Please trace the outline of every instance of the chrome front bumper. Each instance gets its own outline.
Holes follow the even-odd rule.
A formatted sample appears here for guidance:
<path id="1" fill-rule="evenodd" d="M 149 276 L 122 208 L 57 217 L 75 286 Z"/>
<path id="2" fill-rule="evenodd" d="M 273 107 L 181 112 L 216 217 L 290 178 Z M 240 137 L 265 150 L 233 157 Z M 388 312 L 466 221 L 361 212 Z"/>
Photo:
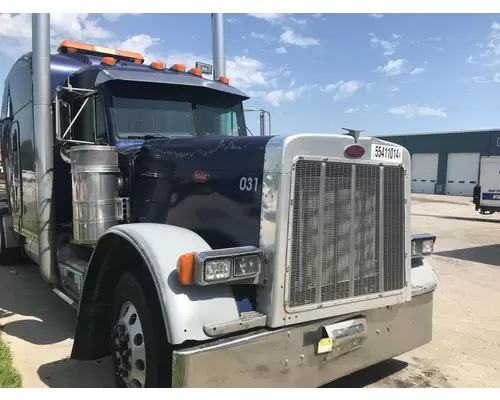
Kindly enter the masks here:
<path id="1" fill-rule="evenodd" d="M 317 387 L 367 367 L 417 348 L 431 341 L 432 335 L 433 293 L 437 284 L 436 277 L 431 267 L 427 264 L 412 271 L 413 296 L 411 301 L 399 305 L 374 309 L 359 313 L 294 326 L 273 331 L 263 330 L 186 349 L 175 351 L 173 359 L 173 387 Z M 361 318 L 367 328 L 359 335 L 354 334 L 352 341 L 344 339 L 336 340 L 332 350 L 318 355 L 318 344 L 333 323 Z"/>

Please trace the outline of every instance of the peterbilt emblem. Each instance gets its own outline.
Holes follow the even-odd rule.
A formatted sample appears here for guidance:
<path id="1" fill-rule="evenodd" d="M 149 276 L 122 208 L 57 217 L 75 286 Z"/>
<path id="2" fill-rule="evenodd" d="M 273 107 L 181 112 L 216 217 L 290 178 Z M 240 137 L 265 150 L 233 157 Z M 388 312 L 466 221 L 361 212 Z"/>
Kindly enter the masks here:
<path id="1" fill-rule="evenodd" d="M 344 151 L 344 155 L 349 158 L 354 159 L 360 158 L 365 154 L 365 150 L 362 146 L 355 144 L 356 145 L 351 145 L 347 147 Z"/>
<path id="2" fill-rule="evenodd" d="M 195 171 L 192 176 L 192 178 L 195 182 L 200 183 L 206 183 L 210 178 L 210 174 L 204 171 Z"/>

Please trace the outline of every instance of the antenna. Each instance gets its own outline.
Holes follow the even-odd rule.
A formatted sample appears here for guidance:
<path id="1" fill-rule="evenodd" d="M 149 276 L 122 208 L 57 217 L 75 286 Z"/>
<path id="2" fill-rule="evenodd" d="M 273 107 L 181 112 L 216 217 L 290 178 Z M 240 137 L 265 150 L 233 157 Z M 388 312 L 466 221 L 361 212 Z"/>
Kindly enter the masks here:
<path id="1" fill-rule="evenodd" d="M 365 130 L 356 130 L 348 128 L 340 128 L 342 129 L 348 132 L 344 134 L 347 135 L 348 135 L 353 137 L 356 143 L 357 143 L 359 139 L 360 133 L 364 131 Z"/>

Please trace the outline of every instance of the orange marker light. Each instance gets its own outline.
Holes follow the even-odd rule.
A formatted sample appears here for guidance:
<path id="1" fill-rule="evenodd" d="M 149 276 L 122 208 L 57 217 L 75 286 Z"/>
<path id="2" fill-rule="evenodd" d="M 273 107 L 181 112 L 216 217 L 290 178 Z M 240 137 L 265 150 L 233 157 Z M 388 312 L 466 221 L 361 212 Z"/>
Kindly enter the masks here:
<path id="1" fill-rule="evenodd" d="M 189 70 L 189 74 L 190 73 L 197 76 L 201 77 L 202 75 L 202 70 L 197 68 L 192 68 Z"/>
<path id="2" fill-rule="evenodd" d="M 219 79 L 219 81 L 225 84 L 229 84 L 229 78 L 222 76 L 220 76 Z"/>
<path id="3" fill-rule="evenodd" d="M 150 65 L 151 68 L 161 70 L 165 69 L 165 64 L 159 61 L 154 61 L 156 62 L 152 62 Z"/>
<path id="4" fill-rule="evenodd" d="M 189 253 L 181 255 L 178 260 L 177 267 L 178 276 L 179 282 L 183 285 L 189 285 L 193 284 L 194 278 L 194 265 L 195 261 L 196 253 L 192 252 L 194 253 Z"/>
<path id="5" fill-rule="evenodd" d="M 108 48 L 99 46 L 72 41 L 64 40 L 61 44 L 58 49 L 58 53 L 62 54 L 67 53 L 80 53 L 84 54 L 101 56 L 112 55 L 119 59 L 124 60 L 138 64 L 142 64 L 144 61 L 144 57 L 139 53 L 113 49 Z"/>
<path id="6" fill-rule="evenodd" d="M 175 64 L 170 67 L 170 70 L 181 72 L 185 72 L 186 70 L 186 66 L 182 64 Z"/>
<path id="7" fill-rule="evenodd" d="M 104 57 L 102 60 L 102 64 L 112 65 L 116 65 L 116 60 L 112 57 Z"/>

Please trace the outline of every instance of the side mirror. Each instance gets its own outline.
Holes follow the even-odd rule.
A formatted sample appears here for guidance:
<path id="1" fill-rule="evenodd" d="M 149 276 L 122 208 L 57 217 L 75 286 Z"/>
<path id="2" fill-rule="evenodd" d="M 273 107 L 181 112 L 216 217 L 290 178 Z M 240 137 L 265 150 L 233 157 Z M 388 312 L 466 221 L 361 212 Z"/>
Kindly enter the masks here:
<path id="1" fill-rule="evenodd" d="M 268 115 L 269 123 L 269 136 L 270 134 L 270 119 L 271 121 L 270 113 L 264 110 L 261 110 L 260 115 L 260 134 L 261 136 L 265 136 L 266 134 L 265 121 L 265 117 L 266 113 Z"/>
<path id="2" fill-rule="evenodd" d="M 71 138 L 71 135 L 68 135 L 69 131 L 66 132 L 70 126 L 71 116 L 71 109 L 69 104 L 65 102 L 58 98 L 56 93 L 55 100 L 55 116 L 54 120 L 56 136 L 56 140 L 60 141 L 66 138 Z"/>
<path id="3" fill-rule="evenodd" d="M 271 116 L 270 112 L 267 111 L 262 109 L 258 109 L 248 108 L 249 109 L 244 109 L 244 112 L 259 112 L 260 116 L 260 136 L 266 136 L 266 126 L 265 117 L 267 114 L 268 118 L 268 124 L 267 135 L 271 135 Z"/>

